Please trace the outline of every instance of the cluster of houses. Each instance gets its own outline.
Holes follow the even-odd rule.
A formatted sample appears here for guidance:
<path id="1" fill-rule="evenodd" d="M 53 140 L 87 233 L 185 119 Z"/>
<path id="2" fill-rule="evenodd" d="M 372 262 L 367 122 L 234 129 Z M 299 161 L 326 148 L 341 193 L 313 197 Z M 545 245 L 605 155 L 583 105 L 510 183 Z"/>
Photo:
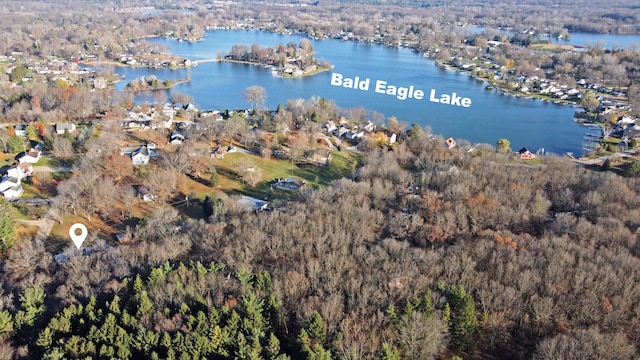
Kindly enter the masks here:
<path id="1" fill-rule="evenodd" d="M 578 102 L 582 97 L 586 90 L 595 90 L 597 93 L 610 95 L 614 98 L 623 98 L 627 96 L 626 91 L 622 89 L 609 88 L 595 83 L 590 83 L 585 79 L 581 79 L 576 82 L 577 87 L 573 87 L 561 84 L 536 75 L 517 74 L 515 70 L 511 70 L 503 72 L 500 66 L 492 62 L 490 54 L 483 62 L 478 63 L 479 58 L 475 58 L 471 61 L 458 57 L 452 58 L 451 63 L 453 66 L 463 71 L 477 72 L 482 71 L 490 73 L 495 80 L 505 80 L 509 82 L 511 89 L 526 94 L 537 94 L 547 96 L 552 99 L 563 100 Z M 607 100 L 599 98 L 598 100 L 609 102 L 609 106 L 625 107 L 629 105 L 613 100 Z M 501 42 L 490 42 L 488 46 L 493 47 L 498 46 Z M 553 74 L 553 70 L 547 70 L 545 74 Z M 491 84 L 486 87 L 491 90 Z"/>
<path id="2" fill-rule="evenodd" d="M 120 63 L 132 66 L 149 67 L 159 68 L 161 67 L 166 68 L 189 67 L 193 66 L 196 64 L 188 59 L 183 59 L 179 60 L 175 59 L 169 60 L 161 60 L 157 58 L 144 58 L 130 54 L 121 54 L 118 56 L 118 60 Z"/>
<path id="3" fill-rule="evenodd" d="M 168 103 L 159 108 L 152 107 L 147 111 L 130 111 L 121 123 L 122 128 L 126 131 L 144 131 L 160 129 L 171 129 L 166 143 L 176 145 L 181 144 L 187 140 L 186 132 L 193 126 L 198 127 L 197 123 L 181 121 L 174 121 L 174 118 L 178 111 L 185 111 L 190 113 L 195 116 L 206 117 L 214 116 L 218 121 L 222 120 L 222 116 L 219 111 L 201 111 L 194 105 L 190 103 L 183 106 L 177 106 L 175 107 Z"/>
<path id="4" fill-rule="evenodd" d="M 66 132 L 72 132 L 76 130 L 76 125 L 72 123 L 59 123 L 54 126 L 55 132 L 58 135 L 62 135 Z M 16 136 L 27 137 L 27 130 L 28 124 L 17 124 L 13 125 L 14 129 L 14 133 Z"/>
<path id="5" fill-rule="evenodd" d="M 614 117 L 613 121 L 615 124 L 613 129 L 610 135 L 614 137 L 620 138 L 626 141 L 629 139 L 640 138 L 640 119 L 626 115 L 618 116 L 614 115 L 611 117 Z M 609 114 L 609 112 L 605 112 L 605 114 Z"/>
<path id="6" fill-rule="evenodd" d="M 22 181 L 26 178 L 33 175 L 33 164 L 37 163 L 42 158 L 42 145 L 38 144 L 21 153 L 16 158 L 18 163 L 9 167 L 6 173 L 0 181 L 0 193 L 8 200 L 14 200 L 20 198 L 24 191 L 22 185 Z M 72 132 L 76 130 L 76 125 L 72 123 L 57 123 L 53 128 L 56 135 L 63 135 Z M 13 126 L 15 136 L 27 137 L 27 124 L 17 124 Z"/>
<path id="7" fill-rule="evenodd" d="M 7 200 L 14 200 L 20 198 L 24 191 L 21 183 L 23 179 L 33 174 L 33 164 L 39 161 L 42 153 L 40 146 L 37 146 L 19 155 L 18 159 L 18 163 L 13 165 L 7 169 L 7 174 L 3 176 L 0 182 L 0 191 Z"/>
<path id="8" fill-rule="evenodd" d="M 369 121 L 359 124 L 350 124 L 342 117 L 337 125 L 334 121 L 328 121 L 323 125 L 323 129 L 327 134 L 335 136 L 341 139 L 356 141 L 370 136 L 375 137 L 377 143 L 390 145 L 395 143 L 397 140 L 397 134 L 386 131 L 380 131 L 376 132 L 376 125 Z"/>
<path id="9" fill-rule="evenodd" d="M 308 65 L 302 68 L 294 62 L 287 62 L 280 70 L 279 69 L 280 73 L 295 77 L 301 76 L 305 74 L 310 73 L 317 70 L 318 66 L 314 64 Z M 278 74 L 277 69 L 274 74 L 274 75 Z"/>
<path id="10" fill-rule="evenodd" d="M 125 130 L 132 131 L 143 131 L 160 128 L 163 129 L 168 129 L 172 126 L 174 117 L 176 113 L 176 109 L 167 103 L 161 109 L 151 108 L 149 112 L 139 111 L 131 111 L 127 113 L 126 118 L 122 121 L 121 125 Z"/>

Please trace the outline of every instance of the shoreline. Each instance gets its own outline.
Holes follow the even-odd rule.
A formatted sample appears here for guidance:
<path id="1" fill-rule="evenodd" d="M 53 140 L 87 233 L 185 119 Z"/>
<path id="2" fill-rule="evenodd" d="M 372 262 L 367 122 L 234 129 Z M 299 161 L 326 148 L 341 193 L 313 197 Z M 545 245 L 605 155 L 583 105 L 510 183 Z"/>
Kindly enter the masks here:
<path id="1" fill-rule="evenodd" d="M 448 69 L 454 70 L 458 73 L 467 73 L 471 77 L 478 81 L 482 81 L 499 91 L 503 94 L 507 94 L 528 100 L 538 100 L 559 105 L 570 105 L 576 109 L 583 108 L 578 102 L 570 100 L 565 100 L 528 93 L 521 92 L 517 90 L 506 88 L 506 84 L 498 82 L 491 82 L 488 77 L 484 77 L 472 71 L 463 69 L 457 66 L 454 66 L 446 62 L 440 61 L 431 56 L 428 56 L 429 52 L 419 51 L 415 45 L 404 44 L 404 48 L 411 49 L 418 54 L 423 55 L 427 60 L 432 61 L 438 66 Z M 231 62 L 249 65 L 259 65 L 266 68 L 273 67 L 273 65 L 257 62 L 229 59 L 217 58 L 219 59 L 191 60 L 195 67 L 200 63 L 209 62 Z M 331 71 L 331 68 L 327 67 L 315 72 L 306 73 L 299 75 L 291 75 L 285 74 L 280 71 L 277 72 L 278 76 L 290 78 L 298 78 L 306 76 L 311 76 L 322 72 Z M 566 121 L 574 121 L 574 116 L 566 117 Z M 390 47 L 388 45 L 380 44 L 386 47 Z M 359 42 L 356 40 L 350 40 L 353 42 Z M 274 69 L 274 76 L 277 75 Z"/>
<path id="2" fill-rule="evenodd" d="M 186 83 L 188 83 L 192 80 L 188 79 L 181 79 L 177 80 L 168 80 L 169 81 L 169 85 L 167 86 L 155 87 L 151 87 L 139 89 L 134 89 L 128 88 L 128 84 L 124 87 L 123 91 L 128 91 L 136 93 L 140 92 L 149 91 L 164 91 L 172 89 L 174 86 Z M 163 80 L 162 83 L 163 83 L 167 80 Z"/>
<path id="3" fill-rule="evenodd" d="M 324 72 L 329 71 L 334 68 L 332 65 L 326 66 L 318 66 L 315 70 L 311 71 L 305 72 L 299 75 L 290 74 L 282 71 L 278 69 L 276 69 L 274 65 L 270 64 L 249 61 L 221 58 L 223 59 L 218 58 L 218 59 L 203 60 L 193 61 L 196 65 L 202 62 L 226 62 L 257 66 L 261 66 L 267 68 L 273 68 L 277 72 L 277 76 L 284 78 L 300 78 L 315 75 Z"/>

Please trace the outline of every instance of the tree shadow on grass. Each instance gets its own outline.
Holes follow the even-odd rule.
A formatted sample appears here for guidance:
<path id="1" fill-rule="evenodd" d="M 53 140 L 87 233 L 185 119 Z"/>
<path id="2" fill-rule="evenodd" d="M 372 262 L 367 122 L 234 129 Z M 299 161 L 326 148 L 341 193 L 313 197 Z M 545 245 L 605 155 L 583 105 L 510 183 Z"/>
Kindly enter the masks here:
<path id="1" fill-rule="evenodd" d="M 45 241 L 45 248 L 50 254 L 55 255 L 63 252 L 67 247 L 72 244 L 69 238 L 65 239 L 59 236 L 55 235 L 49 235 Z"/>
<path id="2" fill-rule="evenodd" d="M 208 187 L 211 187 L 211 184 L 209 180 L 204 179 L 200 177 L 195 176 L 192 174 L 186 174 L 187 177 L 193 181 L 201 184 Z"/>

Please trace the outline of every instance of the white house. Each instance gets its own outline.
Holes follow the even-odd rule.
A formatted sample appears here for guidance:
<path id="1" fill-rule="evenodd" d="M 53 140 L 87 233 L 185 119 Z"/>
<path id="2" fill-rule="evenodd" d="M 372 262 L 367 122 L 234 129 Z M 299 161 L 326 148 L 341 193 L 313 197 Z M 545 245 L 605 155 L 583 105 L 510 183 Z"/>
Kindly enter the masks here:
<path id="1" fill-rule="evenodd" d="M 334 122 L 330 120 L 323 126 L 323 129 L 328 133 L 332 132 L 337 129 L 337 127 Z"/>
<path id="2" fill-rule="evenodd" d="M 374 125 L 371 121 L 367 121 L 367 123 L 361 125 L 361 127 L 364 131 L 369 132 L 373 132 L 375 129 L 375 123 Z"/>
<path id="3" fill-rule="evenodd" d="M 24 191 L 24 190 L 20 184 L 17 185 L 12 187 L 4 191 L 3 192 L 4 197 L 8 200 L 16 199 L 20 198 Z"/>
<path id="4" fill-rule="evenodd" d="M 258 211 L 265 210 L 268 206 L 268 201 L 266 201 L 251 197 L 247 196 L 243 196 L 237 201 L 237 205 L 242 209 L 248 211 Z"/>
<path id="5" fill-rule="evenodd" d="M 21 180 L 26 177 L 31 175 L 33 171 L 33 167 L 30 163 L 24 162 L 26 163 L 22 163 L 15 165 L 11 166 L 7 171 L 7 176 L 10 178 L 16 178 L 19 180 Z"/>
<path id="6" fill-rule="evenodd" d="M 143 165 L 148 164 L 150 156 L 150 154 L 149 149 L 145 146 L 143 145 L 133 152 L 131 156 L 133 164 L 136 165 Z"/>
<path id="7" fill-rule="evenodd" d="M 18 159 L 19 163 L 27 163 L 31 164 L 36 163 L 40 160 L 41 154 L 41 150 L 37 148 L 32 148 L 28 151 L 24 151 L 26 152 Z"/>
<path id="8" fill-rule="evenodd" d="M 20 181 L 18 178 L 14 177 L 4 176 L 0 182 L 0 192 L 3 192 L 10 188 L 20 185 Z"/>
<path id="9" fill-rule="evenodd" d="M 14 126 L 15 134 L 16 136 L 20 136 L 25 137 L 26 135 L 26 131 L 27 125 L 23 124 L 19 124 Z"/>

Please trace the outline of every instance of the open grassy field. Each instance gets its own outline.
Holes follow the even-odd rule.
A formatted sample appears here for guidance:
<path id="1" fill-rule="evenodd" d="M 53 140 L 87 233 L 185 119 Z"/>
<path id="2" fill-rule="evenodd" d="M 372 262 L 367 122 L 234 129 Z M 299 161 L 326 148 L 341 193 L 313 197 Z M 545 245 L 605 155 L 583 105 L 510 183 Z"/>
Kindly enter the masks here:
<path id="1" fill-rule="evenodd" d="M 535 50 L 558 51 L 569 51 L 573 49 L 574 47 L 573 45 L 565 44 L 556 44 L 548 43 L 550 44 L 544 43 L 539 43 L 535 44 L 532 44 L 528 47 Z"/>
<path id="2" fill-rule="evenodd" d="M 10 166 L 15 163 L 15 154 L 0 154 L 0 168 L 7 166 Z"/>
<path id="3" fill-rule="evenodd" d="M 231 194 L 241 194 L 262 197 L 270 192 L 269 183 L 275 179 L 292 177 L 304 179 L 307 186 L 316 188 L 329 185 L 332 181 L 348 175 L 356 166 L 359 160 L 359 155 L 351 152 L 332 151 L 332 158 L 330 166 L 319 166 L 303 163 L 294 163 L 290 160 L 276 159 L 267 159 L 254 155 L 239 152 L 227 154 L 224 159 L 216 159 L 214 164 L 220 176 L 220 180 L 217 188 Z M 250 164 L 261 170 L 261 180 L 252 188 L 246 184 L 243 186 L 242 179 L 237 175 L 240 164 Z"/>

